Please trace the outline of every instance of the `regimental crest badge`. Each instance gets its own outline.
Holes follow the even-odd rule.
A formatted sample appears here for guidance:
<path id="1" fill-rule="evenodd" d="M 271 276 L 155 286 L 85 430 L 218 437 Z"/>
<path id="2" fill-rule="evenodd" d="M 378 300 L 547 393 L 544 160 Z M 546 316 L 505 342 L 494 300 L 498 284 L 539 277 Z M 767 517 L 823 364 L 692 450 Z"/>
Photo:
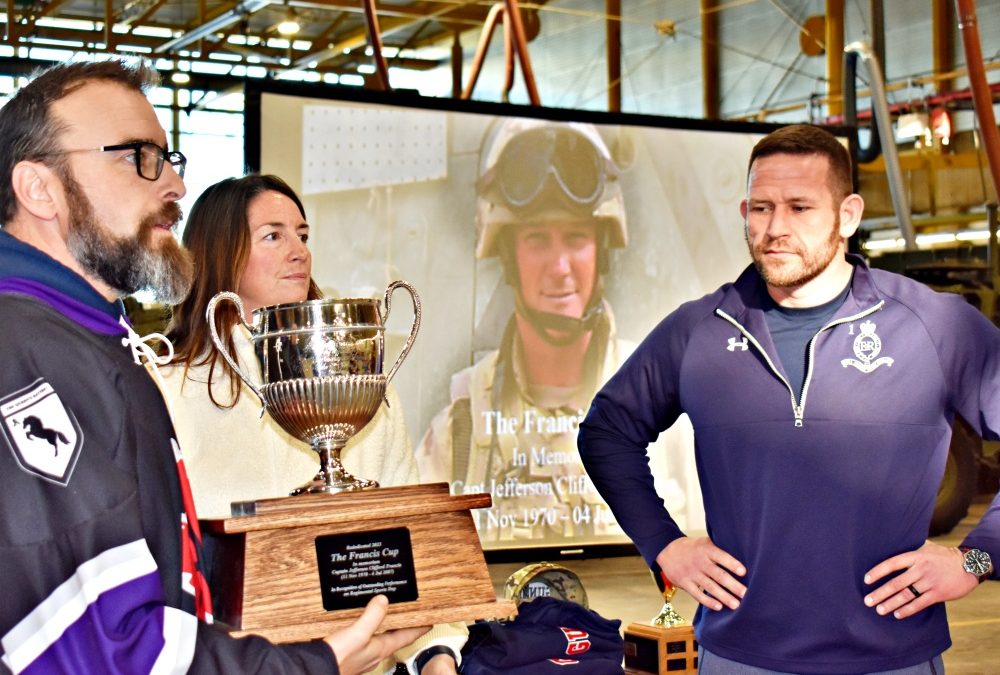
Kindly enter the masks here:
<path id="1" fill-rule="evenodd" d="M 40 378 L 27 387 L 0 399 L 0 429 L 18 464 L 24 471 L 61 486 L 66 486 L 69 482 L 80 454 L 84 435 L 73 413 L 66 407 L 50 384 Z"/>
<path id="2" fill-rule="evenodd" d="M 870 373 L 881 365 L 892 366 L 894 360 L 890 357 L 879 357 L 882 347 L 882 341 L 876 333 L 876 324 L 869 320 L 860 325 L 860 333 L 855 338 L 853 345 L 853 350 L 857 359 L 851 358 L 843 359 L 841 363 L 843 367 L 853 366 L 863 373 Z"/>

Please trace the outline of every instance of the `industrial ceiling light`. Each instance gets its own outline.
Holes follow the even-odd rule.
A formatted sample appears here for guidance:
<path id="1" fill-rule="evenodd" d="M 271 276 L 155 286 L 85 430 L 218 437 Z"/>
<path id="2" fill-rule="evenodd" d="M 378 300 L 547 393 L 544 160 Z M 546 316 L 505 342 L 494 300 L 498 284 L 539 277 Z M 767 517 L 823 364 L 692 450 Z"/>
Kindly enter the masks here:
<path id="1" fill-rule="evenodd" d="M 896 133 L 897 137 L 902 140 L 911 139 L 919 139 L 925 136 L 929 129 L 929 119 L 927 113 L 905 113 L 898 116 Z"/>
<path id="2" fill-rule="evenodd" d="M 191 79 L 189 72 L 190 68 L 190 63 L 186 64 L 186 68 L 182 67 L 184 66 L 183 62 L 176 62 L 173 67 L 173 71 L 170 77 L 171 82 L 177 85 L 186 85 L 190 83 Z"/>
<path id="3" fill-rule="evenodd" d="M 301 28 L 293 9 L 289 8 L 284 18 L 277 26 L 278 33 L 283 36 L 288 37 L 298 34 Z"/>

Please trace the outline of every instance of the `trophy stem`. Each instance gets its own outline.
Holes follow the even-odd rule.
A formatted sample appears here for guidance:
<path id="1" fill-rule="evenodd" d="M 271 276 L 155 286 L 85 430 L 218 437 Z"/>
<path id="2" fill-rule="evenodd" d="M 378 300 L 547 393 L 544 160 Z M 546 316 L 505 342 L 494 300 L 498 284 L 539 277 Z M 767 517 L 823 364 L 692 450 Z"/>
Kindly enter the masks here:
<path id="1" fill-rule="evenodd" d="M 669 601 L 667 600 L 657 616 L 651 622 L 653 625 L 668 628 L 679 626 L 687 625 L 687 621 L 676 612 Z"/>
<path id="2" fill-rule="evenodd" d="M 313 450 L 319 455 L 320 469 L 311 481 L 297 488 L 290 493 L 293 496 L 303 494 L 335 494 L 343 492 L 362 490 L 368 488 L 378 487 L 378 483 L 373 480 L 358 479 L 346 470 L 341 462 L 340 455 L 342 449 L 346 443 L 346 439 L 342 440 L 317 440 L 312 445 Z"/>
<path id="3" fill-rule="evenodd" d="M 677 590 L 666 578 L 664 574 L 664 587 L 661 593 L 665 602 L 659 613 L 651 622 L 652 625 L 660 627 L 669 628 L 688 625 L 688 622 L 676 612 L 672 606 L 671 602 Z"/>

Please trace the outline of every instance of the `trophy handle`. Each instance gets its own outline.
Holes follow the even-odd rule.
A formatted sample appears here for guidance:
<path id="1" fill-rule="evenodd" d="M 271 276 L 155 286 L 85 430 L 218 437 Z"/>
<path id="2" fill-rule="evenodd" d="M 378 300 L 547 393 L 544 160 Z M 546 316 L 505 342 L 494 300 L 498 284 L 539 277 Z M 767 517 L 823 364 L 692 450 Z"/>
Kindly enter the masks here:
<path id="1" fill-rule="evenodd" d="M 402 287 L 411 295 L 414 311 L 414 316 L 409 335 L 401 351 L 386 378 L 386 385 L 388 385 L 395 373 L 410 351 L 421 323 L 422 311 L 421 301 L 417 292 L 408 282 L 397 280 L 389 284 L 384 295 L 385 312 L 381 319 L 384 326 L 390 314 L 391 300 L 392 293 L 398 288 Z"/>
<path id="2" fill-rule="evenodd" d="M 230 301 L 236 304 L 240 321 L 247 329 L 252 331 L 244 318 L 244 307 L 240 296 L 233 292 L 219 292 L 211 298 L 206 309 L 206 318 L 213 343 L 227 363 L 248 387 L 254 392 L 264 406 L 264 398 L 259 388 L 251 382 L 232 357 L 218 335 L 215 319 L 216 306 L 223 301 Z"/>

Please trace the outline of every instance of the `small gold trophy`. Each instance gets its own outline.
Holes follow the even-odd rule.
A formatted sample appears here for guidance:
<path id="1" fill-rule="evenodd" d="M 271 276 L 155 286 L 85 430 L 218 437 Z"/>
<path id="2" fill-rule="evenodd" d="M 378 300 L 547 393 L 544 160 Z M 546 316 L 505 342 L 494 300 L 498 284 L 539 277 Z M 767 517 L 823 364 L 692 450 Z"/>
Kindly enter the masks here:
<path id="1" fill-rule="evenodd" d="M 627 627 L 624 634 L 625 648 L 625 672 L 646 675 L 665 675 L 669 673 L 697 673 L 697 644 L 695 640 L 693 626 L 676 612 L 671 603 L 677 589 L 663 573 L 659 572 L 653 575 L 664 599 L 664 604 L 658 615 L 648 623 L 634 622 Z"/>

